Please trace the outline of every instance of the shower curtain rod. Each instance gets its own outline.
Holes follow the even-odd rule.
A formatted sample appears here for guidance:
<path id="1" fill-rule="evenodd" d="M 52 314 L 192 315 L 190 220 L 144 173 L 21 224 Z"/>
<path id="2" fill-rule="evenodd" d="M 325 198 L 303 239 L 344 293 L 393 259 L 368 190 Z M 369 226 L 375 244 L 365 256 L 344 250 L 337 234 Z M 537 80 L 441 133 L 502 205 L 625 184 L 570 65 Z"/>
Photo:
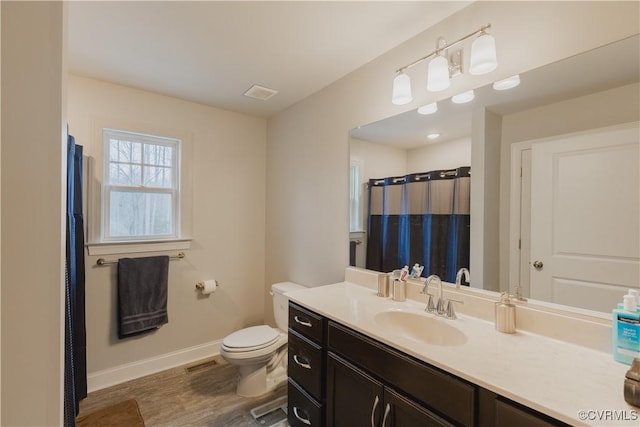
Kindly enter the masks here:
<path id="1" fill-rule="evenodd" d="M 111 265 L 118 264 L 118 261 L 108 261 L 103 258 L 99 258 L 96 262 L 96 265 L 99 266 Z M 170 260 L 177 260 L 185 258 L 185 252 L 181 252 L 174 256 L 169 256 Z"/>

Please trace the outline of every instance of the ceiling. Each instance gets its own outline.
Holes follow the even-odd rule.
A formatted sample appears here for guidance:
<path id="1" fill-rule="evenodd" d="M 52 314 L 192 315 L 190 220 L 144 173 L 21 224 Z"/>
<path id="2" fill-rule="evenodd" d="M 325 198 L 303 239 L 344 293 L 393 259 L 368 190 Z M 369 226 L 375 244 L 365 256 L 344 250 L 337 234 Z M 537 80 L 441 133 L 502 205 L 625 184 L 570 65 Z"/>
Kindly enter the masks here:
<path id="1" fill-rule="evenodd" d="M 424 116 L 413 110 L 352 130 L 351 137 L 405 149 L 421 147 L 428 143 L 441 143 L 471 136 L 472 114 L 473 110 L 484 107 L 497 114 L 502 115 L 510 114 L 569 99 L 637 82 L 640 80 L 640 36 L 636 35 L 622 40 L 524 73 L 520 76 L 521 84 L 514 89 L 503 91 L 494 91 L 491 84 L 475 90 L 475 100 L 466 104 L 455 104 L 449 99 L 438 102 L 438 110 L 435 114 Z M 426 135 L 430 133 L 440 133 L 441 137 L 434 142 L 428 141 Z"/>
<path id="2" fill-rule="evenodd" d="M 314 93 L 468 5 L 471 1 L 353 1 L 290 1 L 286 2 L 264 1 L 197 1 L 193 2 L 139 1 L 74 1 L 68 3 L 68 65 L 71 73 L 168 95 L 224 109 L 262 117 L 272 116 Z M 266 101 L 251 99 L 242 94 L 254 84 L 278 90 L 276 95 Z"/>

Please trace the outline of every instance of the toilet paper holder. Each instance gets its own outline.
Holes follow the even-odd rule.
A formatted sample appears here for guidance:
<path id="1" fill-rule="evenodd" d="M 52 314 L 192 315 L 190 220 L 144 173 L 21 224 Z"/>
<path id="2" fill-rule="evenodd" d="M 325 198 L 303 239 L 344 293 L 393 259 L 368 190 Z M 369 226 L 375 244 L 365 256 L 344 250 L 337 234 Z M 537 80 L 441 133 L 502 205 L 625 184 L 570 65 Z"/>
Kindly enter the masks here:
<path id="1" fill-rule="evenodd" d="M 196 290 L 204 290 L 205 286 L 204 282 L 202 281 L 198 282 L 197 282 L 195 286 Z M 216 286 L 220 287 L 220 285 L 216 280 Z"/>

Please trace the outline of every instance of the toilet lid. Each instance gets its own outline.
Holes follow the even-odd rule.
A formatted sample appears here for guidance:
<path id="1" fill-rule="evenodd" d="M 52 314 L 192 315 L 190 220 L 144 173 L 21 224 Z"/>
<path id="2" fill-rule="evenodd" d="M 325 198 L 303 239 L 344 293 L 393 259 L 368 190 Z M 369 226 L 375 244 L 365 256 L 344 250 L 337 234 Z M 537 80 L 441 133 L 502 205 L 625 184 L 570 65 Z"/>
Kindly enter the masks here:
<path id="1" fill-rule="evenodd" d="M 229 335 L 223 339 L 223 345 L 230 351 L 243 351 L 256 350 L 267 346 L 273 343 L 278 338 L 279 334 L 278 330 L 266 325 L 262 325 L 245 328 Z"/>

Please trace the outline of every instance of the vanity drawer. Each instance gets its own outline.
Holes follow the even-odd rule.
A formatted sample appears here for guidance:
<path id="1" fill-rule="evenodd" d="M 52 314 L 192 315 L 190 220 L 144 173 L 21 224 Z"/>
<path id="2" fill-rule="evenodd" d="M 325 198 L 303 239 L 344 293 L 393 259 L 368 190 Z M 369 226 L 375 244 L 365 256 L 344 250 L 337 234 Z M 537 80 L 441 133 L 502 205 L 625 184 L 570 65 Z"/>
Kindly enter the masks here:
<path id="1" fill-rule="evenodd" d="M 317 400 L 321 400 L 322 395 L 323 375 L 323 365 L 322 348 L 294 331 L 290 329 L 288 341 L 288 376 L 293 379 Z"/>
<path id="2" fill-rule="evenodd" d="M 328 329 L 328 348 L 358 366 L 371 373 L 440 414 L 456 423 L 466 426 L 471 426 L 475 424 L 476 403 L 477 387 L 458 378 L 410 357 L 334 322 L 329 322 Z"/>
<path id="3" fill-rule="evenodd" d="M 499 397 L 495 402 L 495 427 L 502 427 L 520 426 L 535 427 L 568 426 L 568 425 L 552 418 L 516 404 L 506 401 Z"/>
<path id="4" fill-rule="evenodd" d="M 314 399 L 310 396 L 294 381 L 290 378 L 288 381 L 288 422 L 291 427 L 297 427 L 322 426 L 322 406 Z"/>
<path id="5" fill-rule="evenodd" d="M 288 322 L 289 328 L 294 330 L 317 343 L 322 343 L 324 336 L 324 322 L 322 317 L 317 314 L 310 311 L 293 303 L 289 303 L 289 317 Z"/>

